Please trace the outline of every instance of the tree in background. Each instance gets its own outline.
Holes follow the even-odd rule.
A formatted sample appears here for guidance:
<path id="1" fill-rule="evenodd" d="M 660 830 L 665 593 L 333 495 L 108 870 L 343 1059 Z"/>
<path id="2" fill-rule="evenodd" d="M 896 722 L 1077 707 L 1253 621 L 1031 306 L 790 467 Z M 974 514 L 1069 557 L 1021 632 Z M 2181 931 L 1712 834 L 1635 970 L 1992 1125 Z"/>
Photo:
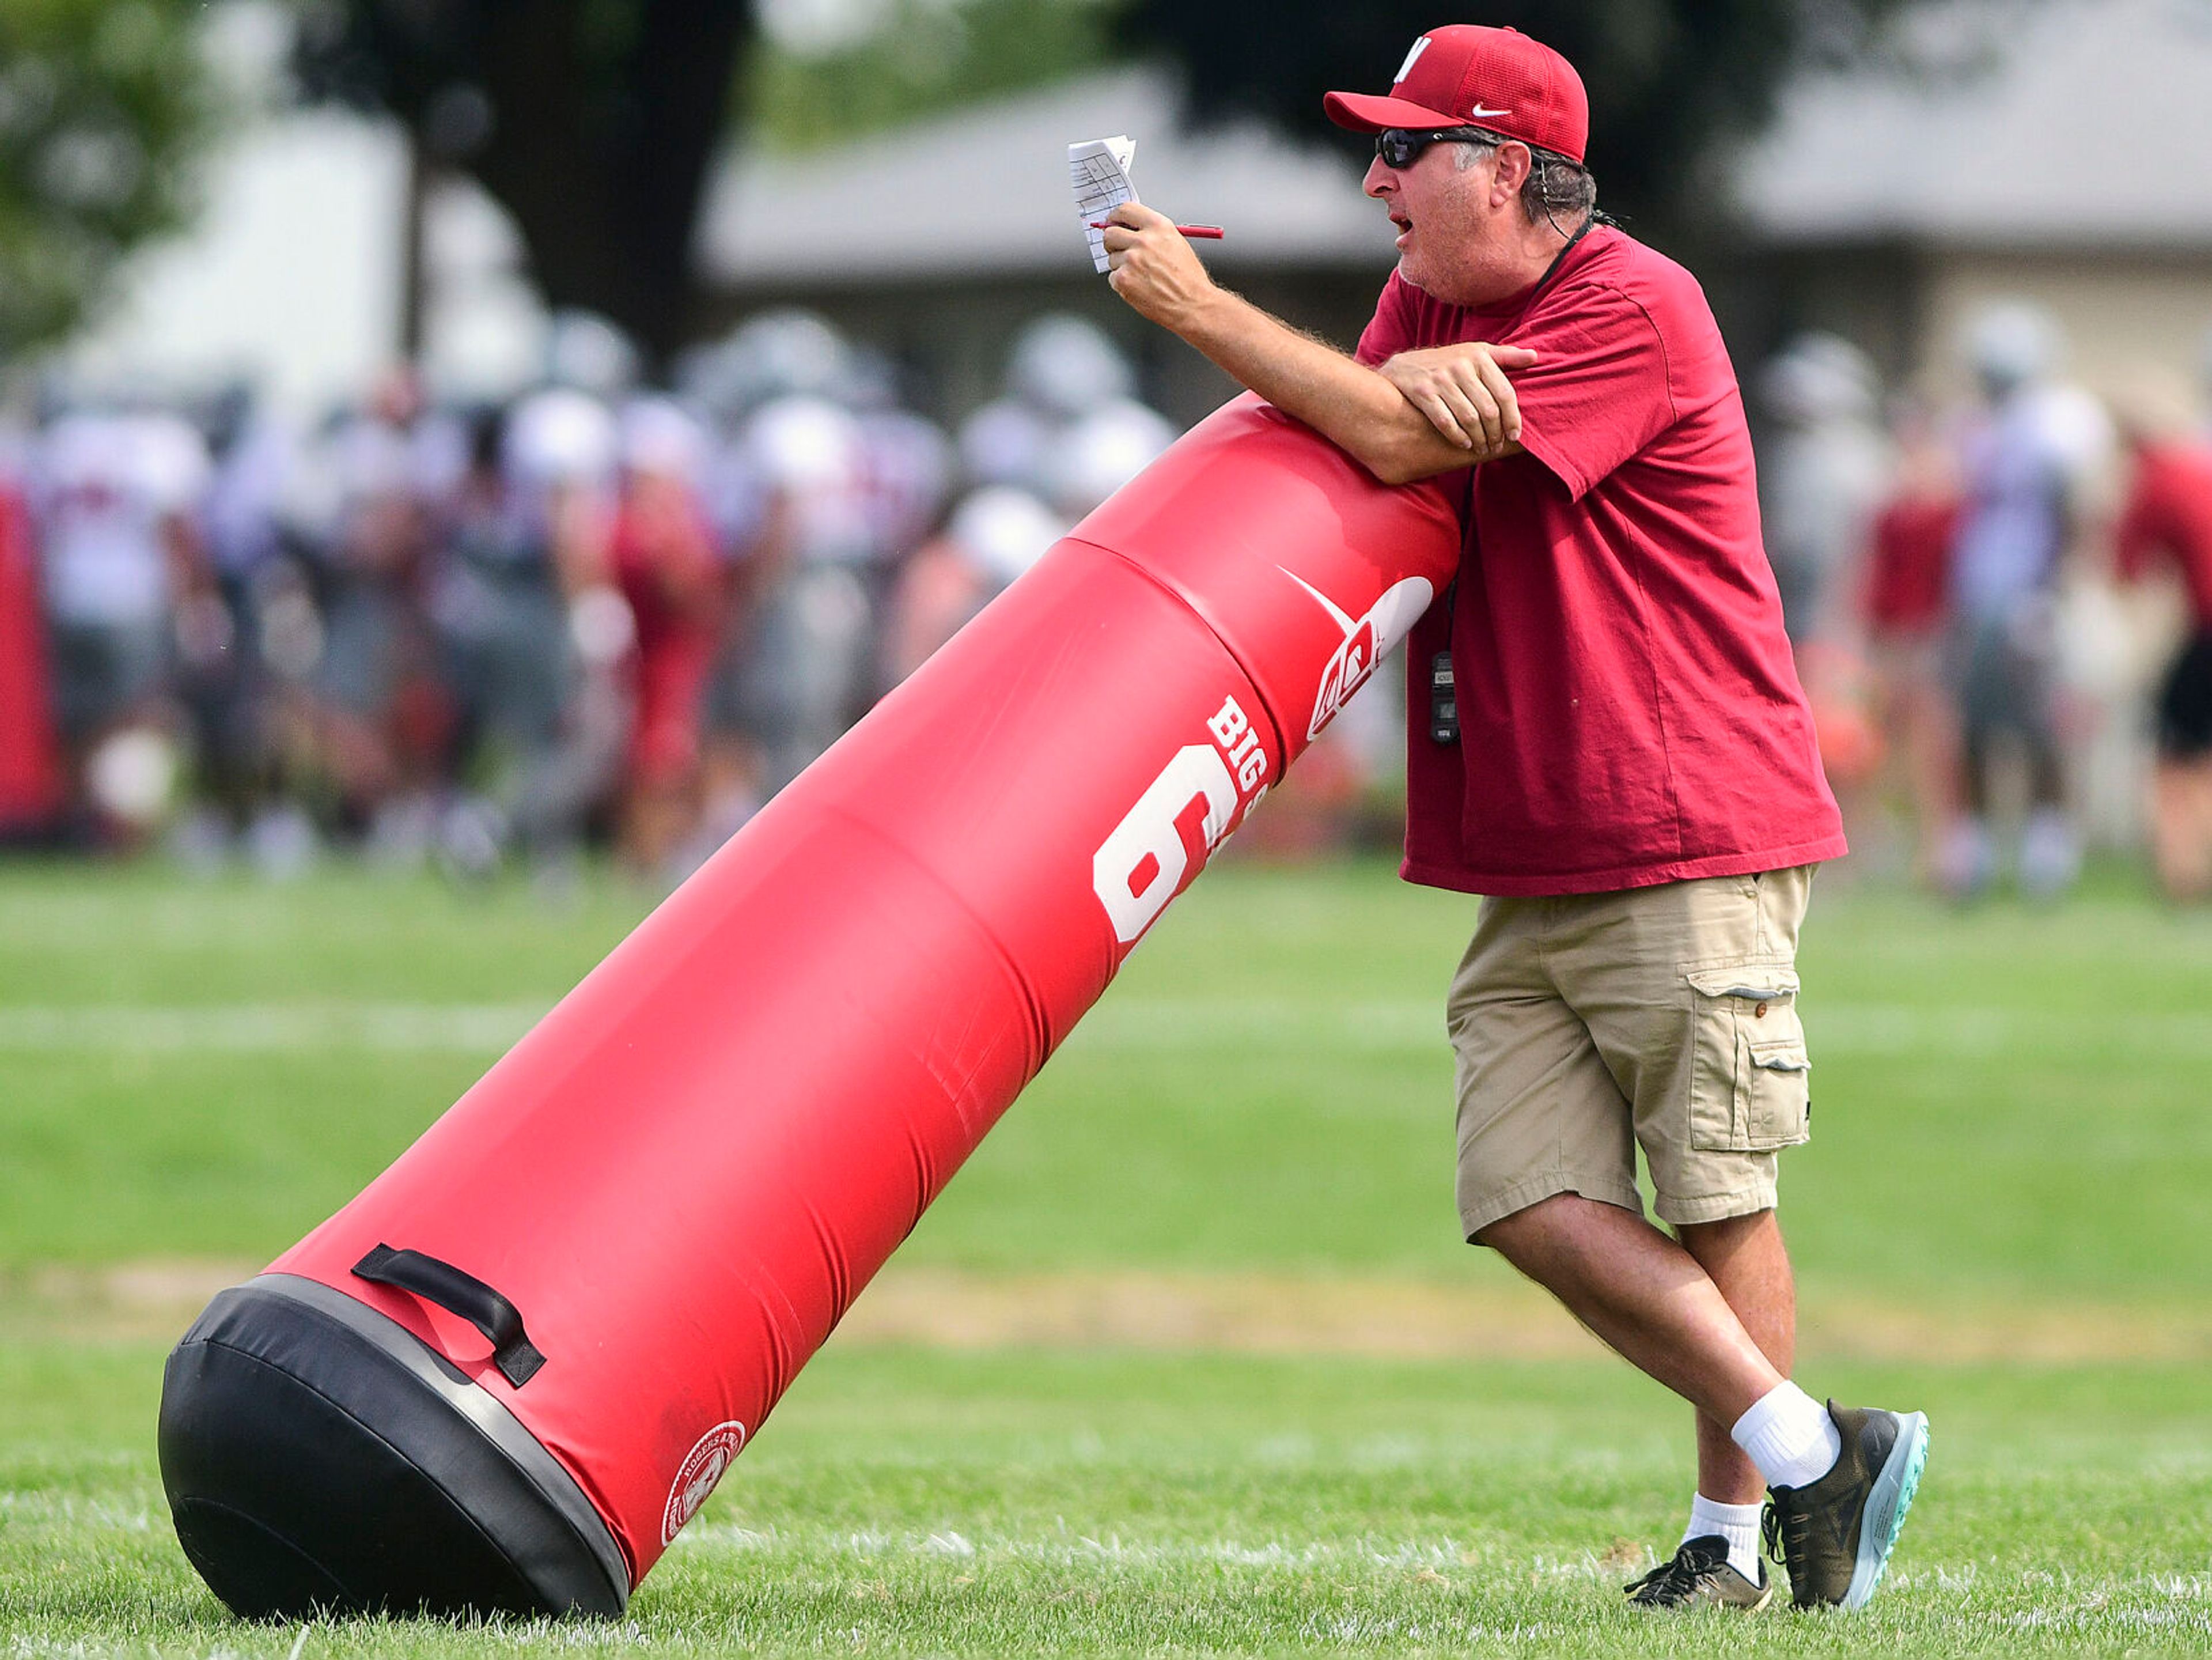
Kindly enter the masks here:
<path id="1" fill-rule="evenodd" d="M 427 171 L 451 167 L 473 177 L 512 214 L 549 304 L 604 313 L 664 359 L 696 323 L 693 234 L 710 167 L 733 116 L 780 149 L 813 147 L 1078 70 L 1107 55 L 1112 0 L 316 0 L 305 9 L 296 62 L 305 94 L 395 115 L 411 134 L 420 187 Z M 402 329 L 410 351 L 419 346 L 419 313 Z"/>
<path id="2" fill-rule="evenodd" d="M 197 27 L 203 8 L 191 0 L 5 0 L 0 6 L 0 363 L 64 337 L 98 306 L 124 256 L 145 240 L 180 223 L 189 207 L 189 164 L 213 127 L 209 77 L 199 52 Z"/>
<path id="3" fill-rule="evenodd" d="M 621 325 L 658 358 L 683 343 L 693 319 L 692 234 L 710 163 L 721 137 L 740 58 L 754 39 L 754 9 L 746 0 L 331 0 L 306 12 L 296 61 L 306 94 L 392 112 L 410 132 L 418 171 L 443 166 L 467 172 L 509 211 L 528 250 L 534 276 L 552 306 L 598 311 Z"/>
<path id="4" fill-rule="evenodd" d="M 814 25 L 810 30 L 778 16 L 779 0 L 761 0 L 768 38 L 746 77 L 746 119 L 753 137 L 782 149 L 798 152 L 1004 96 L 1097 67 L 1115 58 L 1117 0 L 846 0 L 825 8 L 816 0 L 800 15 Z"/>
<path id="5" fill-rule="evenodd" d="M 1703 164 L 1729 139 L 1753 133 L 1767 120 L 1784 76 L 1802 62 L 1860 47 L 1869 25 L 1899 0 L 1492 0 L 1474 15 L 1427 0 L 1372 0 L 1353 6 L 1327 0 L 1132 0 L 1121 21 L 1125 39 L 1138 48 L 1165 52 L 1188 69 L 1189 113 L 1201 123 L 1249 112 L 1295 137 L 1317 140 L 1329 132 L 1321 105 L 1328 89 L 1382 90 L 1420 32 L 1452 21 L 1514 26 L 1565 54 L 1583 76 L 1591 105 L 1589 155 L 1605 205 L 1649 233 L 1709 228 L 1718 204 L 1714 173 Z M 1347 148 L 1365 148 L 1366 140 L 1346 136 Z"/>

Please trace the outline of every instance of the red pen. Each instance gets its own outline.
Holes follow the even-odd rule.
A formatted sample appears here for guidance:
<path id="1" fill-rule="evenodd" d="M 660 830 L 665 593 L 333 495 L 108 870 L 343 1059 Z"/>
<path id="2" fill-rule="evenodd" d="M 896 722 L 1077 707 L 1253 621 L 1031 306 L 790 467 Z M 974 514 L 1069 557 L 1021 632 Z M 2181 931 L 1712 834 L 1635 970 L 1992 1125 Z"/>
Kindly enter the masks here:
<path id="1" fill-rule="evenodd" d="M 1216 226 L 1177 224 L 1172 228 L 1186 238 L 1209 240 L 1224 240 L 1225 234 L 1222 228 Z M 1087 222 L 1091 228 L 1103 229 L 1109 228 L 1110 222 Z"/>

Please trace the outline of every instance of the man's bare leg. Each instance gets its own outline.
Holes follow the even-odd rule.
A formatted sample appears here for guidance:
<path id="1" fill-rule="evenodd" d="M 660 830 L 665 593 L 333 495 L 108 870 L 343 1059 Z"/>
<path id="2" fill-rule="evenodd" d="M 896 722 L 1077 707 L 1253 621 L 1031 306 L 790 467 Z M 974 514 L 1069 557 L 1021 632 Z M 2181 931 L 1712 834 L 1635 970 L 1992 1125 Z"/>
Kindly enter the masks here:
<path id="1" fill-rule="evenodd" d="M 1771 1208 L 1747 1216 L 1678 1227 L 1679 1242 L 1706 1272 L 1747 1332 L 1783 1377 L 1790 1376 L 1794 1361 L 1796 1304 L 1794 1277 L 1776 1214 Z M 1733 1420 L 1720 1420 L 1701 1409 L 1697 1413 L 1698 1492 L 1721 1504 L 1757 1503 L 1765 1491 L 1765 1479 L 1730 1436 Z"/>
<path id="2" fill-rule="evenodd" d="M 2212 764 L 2203 760 L 2179 761 L 2161 759 L 2154 774 L 2152 821 L 2154 858 L 2160 881 L 2169 898 L 2179 903 L 2203 902 L 2212 891 Z"/>
<path id="3" fill-rule="evenodd" d="M 1571 1194 L 1556 1195 L 1491 1225 L 1479 1236 L 1525 1274 L 1553 1292 L 1585 1326 L 1640 1370 L 1681 1395 L 1720 1427 L 1720 1436 L 1785 1378 L 1707 1271 L 1687 1249 L 1626 1209 Z"/>

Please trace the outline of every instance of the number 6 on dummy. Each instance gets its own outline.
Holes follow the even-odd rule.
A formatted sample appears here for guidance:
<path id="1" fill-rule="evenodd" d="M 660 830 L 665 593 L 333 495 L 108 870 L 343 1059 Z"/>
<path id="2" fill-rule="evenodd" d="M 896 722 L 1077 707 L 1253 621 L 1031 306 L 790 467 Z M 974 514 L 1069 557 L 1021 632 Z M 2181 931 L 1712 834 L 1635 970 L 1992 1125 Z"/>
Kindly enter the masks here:
<path id="1" fill-rule="evenodd" d="M 617 1613 L 869 1280 L 1113 976 L 1129 950 L 1446 582 L 1458 556 L 1459 526 L 1441 488 L 1385 489 L 1308 429 L 1247 397 L 1217 412 L 1091 516 L 780 796 L 616 950 L 359 1197 L 248 1283 L 217 1297 L 168 1360 L 159 1430 L 163 1478 L 183 1548 L 216 1592 L 240 1614 L 303 1616 L 314 1608 Z"/>
<path id="2" fill-rule="evenodd" d="M 1231 694 L 1208 727 L 1221 748 L 1189 745 L 1176 752 L 1100 848 L 1093 861 L 1094 888 L 1122 946 L 1133 945 L 1249 808 L 1265 794 L 1267 755 Z M 1239 773 L 1232 777 L 1230 763 L 1240 755 Z M 1239 750 L 1228 750 L 1233 733 Z"/>

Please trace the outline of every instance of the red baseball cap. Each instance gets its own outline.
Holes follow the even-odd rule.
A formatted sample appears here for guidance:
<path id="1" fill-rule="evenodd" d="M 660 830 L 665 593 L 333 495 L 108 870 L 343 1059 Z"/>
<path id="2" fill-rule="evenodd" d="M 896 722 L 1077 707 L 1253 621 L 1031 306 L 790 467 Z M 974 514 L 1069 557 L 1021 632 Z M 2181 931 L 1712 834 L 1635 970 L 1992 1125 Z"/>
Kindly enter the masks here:
<path id="1" fill-rule="evenodd" d="M 1356 131 L 1373 132 L 1392 128 L 1425 130 L 1473 125 L 1583 162 L 1588 138 L 1589 103 L 1582 80 L 1564 56 L 1511 28 L 1455 24 L 1430 31 L 1414 42 L 1386 96 L 1330 91 L 1323 108 L 1333 123 Z"/>

